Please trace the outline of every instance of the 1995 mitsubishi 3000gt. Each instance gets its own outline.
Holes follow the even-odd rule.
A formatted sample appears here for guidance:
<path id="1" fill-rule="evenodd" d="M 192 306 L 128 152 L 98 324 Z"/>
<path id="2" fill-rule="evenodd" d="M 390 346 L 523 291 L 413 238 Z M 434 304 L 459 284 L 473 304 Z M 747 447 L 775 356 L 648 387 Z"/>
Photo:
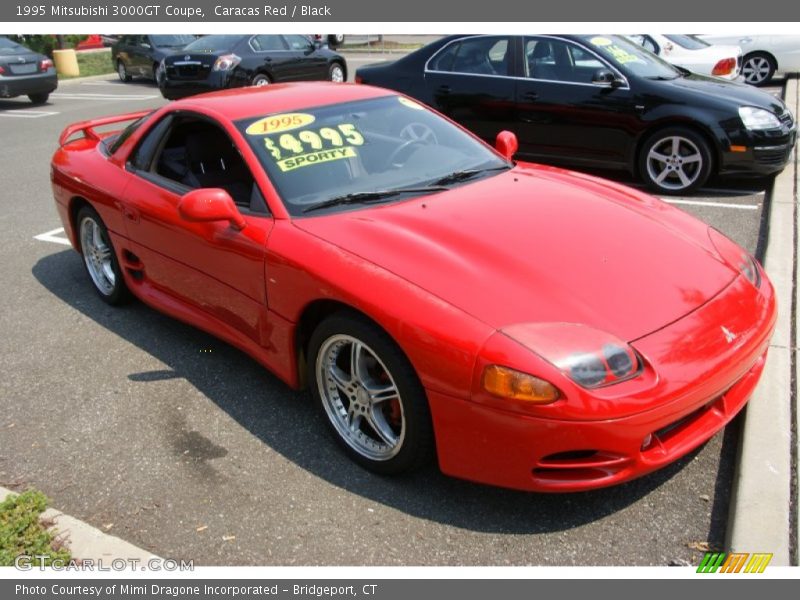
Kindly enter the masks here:
<path id="1" fill-rule="evenodd" d="M 133 295 L 150 306 L 211 333 L 248 353 L 293 388 L 309 388 L 345 453 L 366 468 L 386 475 L 407 471 L 435 458 L 444 474 L 529 491 L 577 491 L 620 483 L 669 464 L 712 437 L 743 408 L 761 373 L 777 314 L 772 286 L 754 258 L 718 231 L 649 195 L 598 178 L 511 160 L 517 145 L 512 132 L 499 133 L 495 150 L 458 126 L 407 97 L 369 86 L 321 83 L 280 85 L 212 93 L 174 102 L 156 111 L 79 122 L 63 131 L 51 168 L 57 210 L 99 296 L 114 305 Z M 117 123 L 116 133 L 99 132 Z"/>

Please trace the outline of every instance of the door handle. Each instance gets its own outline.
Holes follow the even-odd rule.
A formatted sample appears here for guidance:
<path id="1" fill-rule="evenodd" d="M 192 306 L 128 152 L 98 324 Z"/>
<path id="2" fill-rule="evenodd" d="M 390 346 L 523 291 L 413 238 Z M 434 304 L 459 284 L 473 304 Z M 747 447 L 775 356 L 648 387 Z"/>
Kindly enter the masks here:
<path id="1" fill-rule="evenodd" d="M 451 87 L 448 85 L 443 85 L 438 87 L 437 89 L 437 93 L 444 94 L 449 94 L 451 91 Z"/>
<path id="2" fill-rule="evenodd" d="M 540 95 L 536 92 L 530 91 L 529 92 L 525 92 L 522 96 L 523 99 L 527 101 L 534 101 L 538 99 Z"/>

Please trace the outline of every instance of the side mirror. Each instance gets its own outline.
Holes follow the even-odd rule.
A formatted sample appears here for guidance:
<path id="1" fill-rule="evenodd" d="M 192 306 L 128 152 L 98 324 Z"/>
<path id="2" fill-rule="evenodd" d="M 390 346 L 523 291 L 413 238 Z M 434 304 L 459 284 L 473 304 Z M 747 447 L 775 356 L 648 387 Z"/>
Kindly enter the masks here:
<path id="1" fill-rule="evenodd" d="M 325 46 L 321 39 L 313 39 L 311 42 L 311 48 L 314 50 L 320 49 Z"/>
<path id="2" fill-rule="evenodd" d="M 498 133 L 496 138 L 495 145 L 496 150 L 508 160 L 511 160 L 513 156 L 517 151 L 519 146 L 516 135 L 510 131 L 505 130 Z"/>
<path id="3" fill-rule="evenodd" d="M 595 85 L 614 88 L 619 87 L 622 83 L 611 70 L 603 68 L 594 71 L 592 78 L 591 83 Z"/>
<path id="4" fill-rule="evenodd" d="M 245 227 L 246 222 L 229 194 L 225 190 L 218 188 L 200 188 L 192 191 L 181 197 L 177 208 L 181 217 L 190 222 L 204 222 L 229 221 L 232 227 L 240 231 Z"/>

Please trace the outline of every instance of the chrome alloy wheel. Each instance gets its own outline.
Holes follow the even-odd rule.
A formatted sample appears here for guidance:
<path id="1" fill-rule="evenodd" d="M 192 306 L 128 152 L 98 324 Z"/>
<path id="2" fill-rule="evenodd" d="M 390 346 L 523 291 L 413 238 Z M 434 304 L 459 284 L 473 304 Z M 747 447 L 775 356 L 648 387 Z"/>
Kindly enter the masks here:
<path id="1" fill-rule="evenodd" d="M 649 177 L 657 185 L 668 190 L 678 191 L 690 187 L 699 177 L 703 169 L 703 156 L 695 143 L 687 138 L 678 135 L 661 138 L 652 145 L 647 155 L 646 165 Z"/>
<path id="2" fill-rule="evenodd" d="M 386 461 L 395 456 L 402 449 L 406 428 L 405 416 L 399 390 L 390 372 L 372 349 L 361 341 L 349 335 L 337 334 L 327 339 L 320 348 L 315 365 L 318 389 L 326 413 L 340 437 L 361 456 L 374 461 Z"/>
<path id="3" fill-rule="evenodd" d="M 765 81 L 771 75 L 772 67 L 768 59 L 763 56 L 757 55 L 749 58 L 745 61 L 742 67 L 742 73 L 745 79 L 746 83 L 753 85 L 757 85 Z"/>
<path id="4" fill-rule="evenodd" d="M 330 81 L 338 83 L 344 82 L 344 73 L 342 68 L 339 64 L 335 64 L 331 66 L 330 73 Z"/>
<path id="5" fill-rule="evenodd" d="M 112 249 L 99 224 L 92 217 L 85 217 L 80 223 L 80 233 L 81 249 L 87 269 L 97 289 L 106 296 L 110 296 L 114 292 L 116 280 L 112 260 Z"/>

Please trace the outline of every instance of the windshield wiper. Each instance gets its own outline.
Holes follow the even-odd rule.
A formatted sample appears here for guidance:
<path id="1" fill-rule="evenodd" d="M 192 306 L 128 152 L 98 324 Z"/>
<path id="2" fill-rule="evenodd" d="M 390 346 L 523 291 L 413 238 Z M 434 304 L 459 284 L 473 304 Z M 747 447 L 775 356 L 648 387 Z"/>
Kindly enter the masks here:
<path id="1" fill-rule="evenodd" d="M 502 165 L 502 166 L 478 169 L 472 169 L 457 171 L 444 176 L 439 179 L 434 181 L 431 185 L 438 186 L 443 186 L 469 179 L 479 174 L 488 172 L 511 169 L 511 165 Z"/>
<path id="2" fill-rule="evenodd" d="M 303 214 L 317 210 L 341 205 L 378 202 L 401 194 L 410 193 L 431 193 L 441 191 L 447 191 L 448 188 L 441 185 L 429 185 L 431 186 L 402 188 L 388 190 L 361 192 L 350 193 L 323 201 L 303 209 Z"/>

